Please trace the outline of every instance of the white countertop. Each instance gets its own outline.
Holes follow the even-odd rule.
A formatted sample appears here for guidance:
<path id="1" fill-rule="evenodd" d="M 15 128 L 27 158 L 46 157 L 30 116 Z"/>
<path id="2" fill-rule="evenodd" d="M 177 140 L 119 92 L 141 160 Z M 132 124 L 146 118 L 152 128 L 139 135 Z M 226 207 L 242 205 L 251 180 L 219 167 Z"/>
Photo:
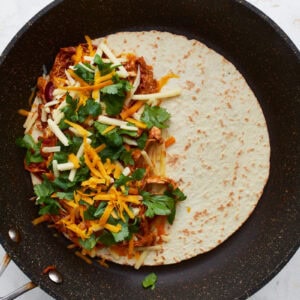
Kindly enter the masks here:
<path id="1" fill-rule="evenodd" d="M 0 0 L 0 53 L 2 52 L 11 39 L 24 24 L 41 9 L 52 1 L 48 0 Z M 297 252 L 283 269 L 264 287 L 250 298 L 252 300 L 296 300 L 300 299 L 300 249 Z M 278 24 L 284 30 L 300 50 L 300 0 L 247 0 L 252 4 L 260 9 Z M 29 280 L 12 261 L 6 271 L 0 278 L 0 297 L 5 295 L 29 281 Z M 19 297 L 20 300 L 54 300 L 49 296 L 39 288 L 36 288 Z M 3 249 L 0 245 L 0 261 L 5 253 Z"/>

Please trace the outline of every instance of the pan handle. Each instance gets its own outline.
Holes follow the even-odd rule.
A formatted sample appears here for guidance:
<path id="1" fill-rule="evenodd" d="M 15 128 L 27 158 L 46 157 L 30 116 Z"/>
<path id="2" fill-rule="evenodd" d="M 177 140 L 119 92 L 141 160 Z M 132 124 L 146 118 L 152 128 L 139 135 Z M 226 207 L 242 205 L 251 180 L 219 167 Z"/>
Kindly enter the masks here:
<path id="1" fill-rule="evenodd" d="M 32 282 L 28 282 L 28 283 L 18 288 L 14 291 L 5 296 L 0 297 L 0 300 L 11 300 L 15 299 L 21 295 L 32 289 L 36 287 L 36 285 Z M 10 256 L 7 254 L 5 254 L 2 260 L 0 267 L 0 276 L 3 274 L 11 260 Z"/>

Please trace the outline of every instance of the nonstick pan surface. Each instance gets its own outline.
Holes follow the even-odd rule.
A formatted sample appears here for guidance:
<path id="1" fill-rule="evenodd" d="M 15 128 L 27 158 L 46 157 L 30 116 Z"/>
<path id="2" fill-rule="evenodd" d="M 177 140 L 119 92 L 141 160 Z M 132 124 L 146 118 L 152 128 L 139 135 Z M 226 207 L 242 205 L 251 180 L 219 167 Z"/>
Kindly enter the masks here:
<path id="1" fill-rule="evenodd" d="M 243 1 L 226 0 L 204 1 L 109 1 L 83 1 L 56 1 L 35 17 L 8 46 L 0 60 L 1 147 L 0 240 L 4 247 L 24 272 L 47 292 L 57 299 L 110 299 L 150 297 L 160 299 L 221 299 L 246 298 L 260 287 L 284 265 L 299 246 L 299 109 L 300 89 L 299 85 L 300 63 L 299 53 L 289 40 L 271 21 Z M 42 71 L 42 65 L 50 66 L 59 47 L 72 45 L 83 40 L 84 33 L 96 37 L 119 31 L 149 29 L 166 30 L 200 40 L 232 61 L 242 73 L 255 93 L 263 109 L 269 130 L 271 146 L 271 169 L 269 181 L 257 208 L 240 230 L 215 250 L 176 265 L 156 267 L 143 267 L 139 272 L 128 267 L 111 264 L 109 269 L 87 264 L 66 249 L 66 240 L 55 235 L 44 225 L 33 227 L 31 223 L 38 211 L 28 199 L 32 196 L 32 188 L 28 174 L 22 170 L 23 152 L 15 146 L 15 138 L 22 134 L 22 118 L 15 113 L 19 108 L 25 106 L 32 86 Z M 40 274 L 47 265 L 56 265 L 64 278 L 63 284 L 56 285 Z M 158 275 L 159 281 L 154 291 L 149 292 L 142 289 L 141 282 L 146 274 L 153 271 Z M 21 236 L 21 242 L 16 244 L 9 240 L 7 231 L 16 227 Z"/>

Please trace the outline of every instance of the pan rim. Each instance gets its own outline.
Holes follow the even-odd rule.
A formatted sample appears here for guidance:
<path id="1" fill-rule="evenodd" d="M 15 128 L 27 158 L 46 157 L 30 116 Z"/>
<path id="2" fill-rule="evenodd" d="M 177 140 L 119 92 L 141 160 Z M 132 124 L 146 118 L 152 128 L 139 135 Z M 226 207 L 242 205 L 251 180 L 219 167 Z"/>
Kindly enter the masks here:
<path id="1" fill-rule="evenodd" d="M 276 32 L 285 42 L 297 57 L 298 61 L 300 61 L 300 54 L 299 50 L 296 46 L 283 30 L 271 19 L 258 9 L 251 4 L 245 1 L 231 0 L 253 11 L 257 15 L 264 20 L 264 22 L 273 28 Z M 26 32 L 38 19 L 63 2 L 63 0 L 57 0 L 49 4 L 28 21 L 18 32 L 9 43 L 4 50 L 1 55 L 0 60 L 0 67 L 8 54 L 20 37 L 22 37 Z M 274 277 L 290 259 L 296 252 L 300 245 L 300 239 L 295 240 L 295 245 L 290 251 L 282 260 L 277 266 L 259 285 L 244 293 L 239 299 L 243 299 L 251 295 L 257 291 Z M 15 261 L 20 269 L 27 275 L 31 278 L 37 277 L 31 275 L 28 271 L 23 269 L 21 260 L 13 256 Z M 8 250 L 10 248 L 3 237 L 1 232 L 0 234 L 0 239 L 1 243 L 6 251 L 10 254 Z M 43 290 L 47 291 L 47 293 L 56 297 L 60 297 L 53 294 L 51 290 L 44 286 L 41 286 Z"/>

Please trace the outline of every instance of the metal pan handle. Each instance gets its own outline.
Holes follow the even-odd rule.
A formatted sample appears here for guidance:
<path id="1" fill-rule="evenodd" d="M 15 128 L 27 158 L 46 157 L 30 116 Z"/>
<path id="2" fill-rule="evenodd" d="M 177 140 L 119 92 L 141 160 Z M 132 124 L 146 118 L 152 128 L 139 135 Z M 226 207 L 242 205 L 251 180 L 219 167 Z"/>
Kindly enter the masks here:
<path id="1" fill-rule="evenodd" d="M 21 295 L 36 287 L 36 286 L 33 282 L 29 282 L 27 283 L 8 294 L 8 295 L 0 297 L 0 300 L 11 300 L 15 299 Z M 0 278 L 5 271 L 11 260 L 10 256 L 7 254 L 5 254 L 2 260 L 0 267 Z"/>

